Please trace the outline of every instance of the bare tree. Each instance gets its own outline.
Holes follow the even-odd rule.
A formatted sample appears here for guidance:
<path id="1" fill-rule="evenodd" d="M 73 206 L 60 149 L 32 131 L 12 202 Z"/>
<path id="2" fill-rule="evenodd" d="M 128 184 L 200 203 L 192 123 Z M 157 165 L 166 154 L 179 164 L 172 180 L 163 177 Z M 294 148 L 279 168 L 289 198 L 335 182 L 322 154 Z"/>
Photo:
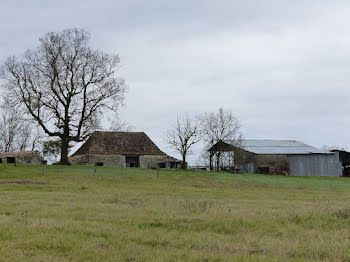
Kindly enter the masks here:
<path id="1" fill-rule="evenodd" d="M 186 160 L 188 155 L 192 153 L 191 149 L 193 145 L 199 142 L 200 138 L 200 125 L 198 119 L 192 117 L 188 114 L 186 114 L 177 117 L 176 124 L 169 129 L 168 132 L 166 141 L 170 146 L 172 148 L 180 153 L 182 157 L 182 166 L 181 164 L 182 169 L 187 169 L 187 164 Z"/>
<path id="2" fill-rule="evenodd" d="M 115 131 L 130 132 L 134 130 L 135 128 L 135 127 L 126 121 L 120 119 L 119 115 L 115 115 L 113 119 L 109 128 L 110 130 Z"/>
<path id="3" fill-rule="evenodd" d="M 17 105 L 39 125 L 49 137 L 58 137 L 61 142 L 61 164 L 68 164 L 68 151 L 70 142 L 83 142 L 99 124 L 103 110 L 117 111 L 123 100 L 126 88 L 123 80 L 116 76 L 116 70 L 119 63 L 119 56 L 107 54 L 99 50 L 93 50 L 89 45 L 90 36 L 88 32 L 82 29 L 73 28 L 61 31 L 48 33 L 39 39 L 40 43 L 36 49 L 27 50 L 21 58 L 9 57 L 2 67 L 1 74 L 2 78 L 6 80 L 4 85 L 7 96 L 13 105 Z"/>
<path id="4" fill-rule="evenodd" d="M 17 134 L 16 134 L 18 138 L 17 137 L 18 149 L 20 151 L 25 151 L 28 147 L 28 146 L 31 142 L 30 143 L 31 137 L 31 130 L 29 127 L 29 125 L 25 125 L 29 128 L 22 128 L 20 131 L 19 129 Z"/>
<path id="5" fill-rule="evenodd" d="M 19 133 L 22 128 L 21 124 L 19 122 L 19 117 L 16 111 L 13 112 L 9 111 L 7 107 L 2 107 L 0 123 L 0 150 L 3 152 L 9 152 L 15 150 L 16 135 Z"/>
<path id="6" fill-rule="evenodd" d="M 232 113 L 232 111 L 221 108 L 215 113 L 206 113 L 202 115 L 201 119 L 202 129 L 202 133 L 204 140 L 206 144 L 206 150 L 210 148 L 220 141 L 230 141 L 230 144 L 239 145 L 242 141 L 241 125 L 238 117 Z M 213 169 L 213 164 L 212 160 L 215 156 L 216 168 L 218 170 L 220 170 L 221 156 L 224 152 L 219 151 L 214 154 L 216 155 L 210 154 L 210 169 Z"/>
<path id="7" fill-rule="evenodd" d="M 0 152 L 21 151 L 38 149 L 40 143 L 40 139 L 41 135 L 40 131 L 34 132 L 32 131 L 37 129 L 34 124 L 29 122 L 22 118 L 20 114 L 16 108 L 11 108 L 7 100 L 1 104 L 0 123 Z"/>
<path id="8" fill-rule="evenodd" d="M 31 138 L 29 141 L 29 142 L 28 146 L 31 151 L 37 150 L 41 151 L 44 142 L 45 136 L 42 130 L 39 126 L 35 125 L 35 128 L 32 128 L 31 134 Z"/>

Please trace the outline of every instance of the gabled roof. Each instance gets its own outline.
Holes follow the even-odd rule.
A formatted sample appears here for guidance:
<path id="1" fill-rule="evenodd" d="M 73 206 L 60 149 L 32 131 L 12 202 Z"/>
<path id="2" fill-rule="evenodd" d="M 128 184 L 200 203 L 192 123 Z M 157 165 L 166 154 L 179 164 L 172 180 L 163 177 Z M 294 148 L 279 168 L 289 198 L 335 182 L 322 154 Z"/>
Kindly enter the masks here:
<path id="1" fill-rule="evenodd" d="M 88 140 L 71 156 L 91 154 L 104 155 L 165 155 L 153 142 L 144 132 L 126 132 L 104 131 L 97 131 L 92 133 Z"/>
<path id="2" fill-rule="evenodd" d="M 293 154 L 332 154 L 332 152 L 325 150 L 319 149 L 303 143 L 295 140 L 243 140 L 240 146 L 235 146 L 249 152 L 257 154 L 286 154 L 284 155 Z M 236 145 L 231 141 L 223 141 L 226 143 L 232 145 Z"/>

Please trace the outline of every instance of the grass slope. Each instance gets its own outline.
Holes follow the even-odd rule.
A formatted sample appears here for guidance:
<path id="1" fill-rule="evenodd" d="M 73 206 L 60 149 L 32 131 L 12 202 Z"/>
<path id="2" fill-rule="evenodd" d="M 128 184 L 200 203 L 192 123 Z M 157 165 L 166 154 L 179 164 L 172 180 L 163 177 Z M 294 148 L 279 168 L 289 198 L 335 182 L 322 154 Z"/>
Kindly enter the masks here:
<path id="1" fill-rule="evenodd" d="M 350 261 L 350 180 L 343 178 L 306 178 L 254 175 L 237 175 L 199 171 L 161 170 L 158 177 L 156 170 L 104 168 L 99 168 L 94 176 L 94 167 L 74 166 L 68 167 L 46 166 L 44 174 L 41 166 L 23 165 L 17 167 L 0 163 L 0 261 L 193 261 Z"/>

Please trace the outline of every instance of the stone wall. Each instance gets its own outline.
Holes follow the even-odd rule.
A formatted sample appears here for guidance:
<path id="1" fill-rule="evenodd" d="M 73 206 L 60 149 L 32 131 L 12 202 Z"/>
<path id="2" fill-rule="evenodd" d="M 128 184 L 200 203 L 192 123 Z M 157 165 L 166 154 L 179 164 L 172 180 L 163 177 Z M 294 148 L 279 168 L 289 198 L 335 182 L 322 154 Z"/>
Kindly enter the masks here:
<path id="1" fill-rule="evenodd" d="M 162 155 L 142 155 L 144 156 L 140 156 L 140 167 L 143 168 L 158 168 L 158 164 L 163 163 L 165 163 L 166 164 L 165 168 L 170 168 L 170 164 L 165 162 L 167 161 L 167 160 L 166 156 Z"/>
<path id="2" fill-rule="evenodd" d="M 41 163 L 43 159 L 37 152 L 33 152 L 33 153 L 22 155 L 24 156 L 13 156 L 5 157 L 1 158 L 1 163 L 14 163 L 13 160 L 14 158 L 16 163 L 33 164 L 41 164 Z"/>
<path id="3" fill-rule="evenodd" d="M 282 173 L 280 171 L 285 169 L 286 165 L 288 165 L 287 155 L 256 155 L 254 161 L 255 173 L 261 173 L 263 168 L 268 168 L 268 170 L 266 170 L 267 173 L 272 172 Z"/>
<path id="4" fill-rule="evenodd" d="M 16 157 L 16 162 L 19 163 L 24 163 L 37 164 L 41 164 L 42 158 L 39 154 L 35 153 L 33 153 L 31 154 L 19 157 Z"/>
<path id="5" fill-rule="evenodd" d="M 126 165 L 125 156 L 119 155 L 86 155 L 79 158 L 74 158 L 70 160 L 72 164 L 83 165 L 97 165 L 100 163 L 104 166 L 108 166 L 125 167 Z"/>
<path id="6" fill-rule="evenodd" d="M 74 157 L 70 160 L 72 164 L 83 165 L 97 165 L 99 162 L 105 166 L 126 167 L 126 157 L 121 155 L 85 155 L 87 156 Z M 165 164 L 165 168 L 170 168 L 170 164 L 167 160 L 167 157 L 164 155 L 144 155 L 139 157 L 140 164 L 140 168 L 158 168 L 159 164 Z"/>

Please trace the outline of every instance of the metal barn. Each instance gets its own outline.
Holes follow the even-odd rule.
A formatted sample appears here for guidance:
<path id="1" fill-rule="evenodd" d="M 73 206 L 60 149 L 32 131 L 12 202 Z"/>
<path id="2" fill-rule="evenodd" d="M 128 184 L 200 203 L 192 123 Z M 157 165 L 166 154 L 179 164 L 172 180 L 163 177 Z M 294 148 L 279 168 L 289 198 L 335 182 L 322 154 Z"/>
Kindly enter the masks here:
<path id="1" fill-rule="evenodd" d="M 232 141 L 220 141 L 209 149 L 211 157 L 219 152 L 233 152 L 234 158 L 234 169 L 246 173 L 285 174 L 299 176 L 342 176 L 342 163 L 339 158 L 339 153 L 320 149 L 310 146 L 298 141 L 292 140 L 244 140 L 238 145 Z"/>

